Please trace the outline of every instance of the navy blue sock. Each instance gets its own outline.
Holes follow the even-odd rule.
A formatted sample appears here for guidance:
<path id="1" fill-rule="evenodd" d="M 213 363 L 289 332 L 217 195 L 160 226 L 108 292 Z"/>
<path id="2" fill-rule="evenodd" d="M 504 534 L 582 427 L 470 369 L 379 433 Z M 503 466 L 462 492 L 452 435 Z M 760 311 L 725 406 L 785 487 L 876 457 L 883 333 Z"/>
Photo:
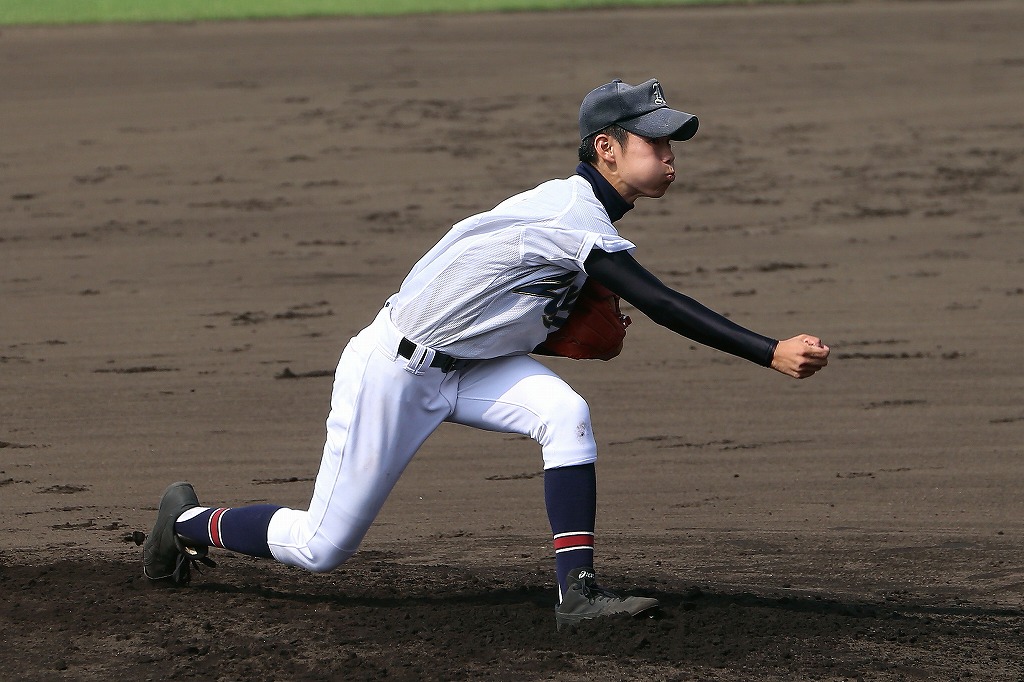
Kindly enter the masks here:
<path id="1" fill-rule="evenodd" d="M 191 544 L 220 547 L 251 556 L 272 558 L 267 539 L 267 533 L 271 517 L 282 507 L 275 505 L 264 504 L 233 508 L 208 508 L 187 520 L 175 522 L 175 532 Z"/>
<path id="2" fill-rule="evenodd" d="M 545 502 L 550 525 L 552 529 L 560 600 L 567 588 L 566 579 L 569 572 L 578 568 L 593 568 L 594 533 L 596 518 L 596 470 L 594 464 L 545 469 L 544 477 Z"/>

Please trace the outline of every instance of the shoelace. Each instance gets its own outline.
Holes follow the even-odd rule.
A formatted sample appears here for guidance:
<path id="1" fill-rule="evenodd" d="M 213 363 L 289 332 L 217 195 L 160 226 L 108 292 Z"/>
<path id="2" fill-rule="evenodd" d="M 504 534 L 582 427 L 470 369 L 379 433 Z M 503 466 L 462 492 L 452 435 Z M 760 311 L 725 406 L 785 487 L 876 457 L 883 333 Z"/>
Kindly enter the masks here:
<path id="1" fill-rule="evenodd" d="M 579 583 L 582 595 L 587 598 L 590 603 L 593 603 L 599 599 L 618 600 L 621 599 L 617 594 L 599 586 L 595 583 L 585 581 Z"/>
<path id="2" fill-rule="evenodd" d="M 173 574 L 175 582 L 184 584 L 189 582 L 191 569 L 195 568 L 197 572 L 202 573 L 201 564 L 211 568 L 216 568 L 216 563 L 207 556 L 208 549 L 204 547 L 200 548 L 194 548 L 186 545 L 176 538 L 180 552 Z"/>

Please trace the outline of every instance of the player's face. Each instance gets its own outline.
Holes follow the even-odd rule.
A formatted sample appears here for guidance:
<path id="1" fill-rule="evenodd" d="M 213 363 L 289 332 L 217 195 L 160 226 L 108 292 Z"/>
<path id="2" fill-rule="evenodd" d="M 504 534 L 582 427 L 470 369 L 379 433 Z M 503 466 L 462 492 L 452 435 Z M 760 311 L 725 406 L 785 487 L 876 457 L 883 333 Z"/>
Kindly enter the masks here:
<path id="1" fill-rule="evenodd" d="M 627 201 L 631 202 L 640 197 L 662 197 L 675 178 L 674 158 L 669 137 L 655 138 L 646 138 L 630 133 L 625 147 L 619 146 L 616 141 L 616 166 L 617 174 L 622 186 L 620 192 Z"/>

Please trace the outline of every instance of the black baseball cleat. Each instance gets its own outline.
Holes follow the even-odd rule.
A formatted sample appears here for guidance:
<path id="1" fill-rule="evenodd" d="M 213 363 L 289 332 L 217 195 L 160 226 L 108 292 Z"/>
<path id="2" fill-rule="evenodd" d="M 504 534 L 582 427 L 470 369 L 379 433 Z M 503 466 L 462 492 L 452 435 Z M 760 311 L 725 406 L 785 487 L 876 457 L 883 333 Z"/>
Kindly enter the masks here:
<path id="1" fill-rule="evenodd" d="M 578 568 L 568 574 L 568 588 L 560 604 L 555 608 L 557 631 L 576 625 L 584 620 L 602 617 L 625 614 L 635 616 L 649 612 L 661 605 L 655 598 L 630 596 L 621 597 L 597 585 L 595 571 L 591 568 Z"/>
<path id="2" fill-rule="evenodd" d="M 211 567 L 216 565 L 207 557 L 208 547 L 189 547 L 175 533 L 174 526 L 178 517 L 187 510 L 200 505 L 192 484 L 185 482 L 177 482 L 170 485 L 164 492 L 159 505 L 156 523 L 152 531 L 143 541 L 144 575 L 152 581 L 167 581 L 175 584 L 184 585 L 190 581 L 192 566 L 199 562 Z"/>

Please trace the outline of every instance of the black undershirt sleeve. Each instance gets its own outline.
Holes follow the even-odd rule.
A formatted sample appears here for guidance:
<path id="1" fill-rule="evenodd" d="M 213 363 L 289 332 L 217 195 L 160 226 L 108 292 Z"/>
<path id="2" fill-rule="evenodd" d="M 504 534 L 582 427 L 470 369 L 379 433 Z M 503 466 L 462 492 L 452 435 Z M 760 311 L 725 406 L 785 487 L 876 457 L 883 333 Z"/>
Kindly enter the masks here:
<path id="1" fill-rule="evenodd" d="M 695 300 L 670 288 L 642 266 L 626 251 L 610 253 L 594 248 L 584 263 L 587 274 L 629 303 L 657 323 L 694 341 L 764 366 L 770 366 L 778 341 L 746 329 L 704 306 Z"/>

